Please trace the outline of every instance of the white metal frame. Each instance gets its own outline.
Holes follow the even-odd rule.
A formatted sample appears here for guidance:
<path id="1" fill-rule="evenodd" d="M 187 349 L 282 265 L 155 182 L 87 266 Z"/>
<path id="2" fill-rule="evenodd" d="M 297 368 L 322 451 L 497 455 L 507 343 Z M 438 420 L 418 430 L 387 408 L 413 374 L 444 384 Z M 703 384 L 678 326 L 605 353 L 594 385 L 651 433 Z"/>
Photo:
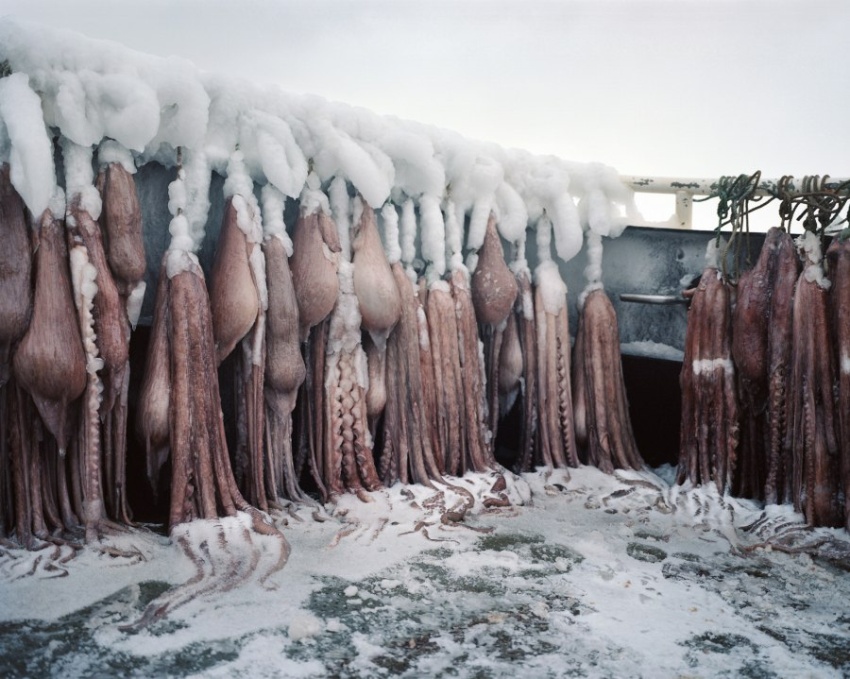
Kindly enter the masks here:
<path id="1" fill-rule="evenodd" d="M 720 181 L 717 179 L 632 176 L 621 176 L 622 181 L 637 192 L 675 195 L 676 204 L 675 215 L 678 228 L 688 229 L 692 228 L 693 196 L 709 196 Z M 754 195 L 774 194 L 781 180 L 775 179 L 761 179 Z M 791 194 L 801 192 L 804 179 L 792 179 L 786 185 L 786 190 Z M 845 178 L 829 178 L 824 187 L 834 189 L 849 181 Z"/>

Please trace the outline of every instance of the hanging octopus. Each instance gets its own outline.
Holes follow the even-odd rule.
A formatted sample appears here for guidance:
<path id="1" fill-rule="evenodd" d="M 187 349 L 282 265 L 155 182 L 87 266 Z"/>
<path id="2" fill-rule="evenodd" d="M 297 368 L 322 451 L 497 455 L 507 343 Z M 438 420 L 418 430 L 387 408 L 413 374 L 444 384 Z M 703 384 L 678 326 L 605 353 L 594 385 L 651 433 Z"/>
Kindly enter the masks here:
<path id="1" fill-rule="evenodd" d="M 832 340 L 831 344 L 834 348 L 836 365 L 838 370 L 837 413 L 839 442 L 841 451 L 839 492 L 844 494 L 844 513 L 845 527 L 850 531 L 850 241 L 835 239 L 826 251 L 832 280 L 829 296 L 830 318 L 832 330 Z"/>
<path id="2" fill-rule="evenodd" d="M 542 457 L 537 450 L 539 407 L 537 348 L 533 294 L 529 273 L 526 268 L 521 268 L 517 275 L 518 293 L 513 312 L 508 319 L 499 376 L 499 390 L 508 404 L 521 395 L 522 409 L 522 420 L 518 452 L 514 467 L 517 472 L 530 471 L 534 463 L 542 461 Z"/>
<path id="3" fill-rule="evenodd" d="M 265 257 L 268 294 L 268 306 L 265 343 L 266 347 L 264 388 L 265 398 L 266 456 L 268 461 L 267 491 L 271 499 L 282 497 L 294 501 L 307 501 L 307 497 L 300 488 L 293 456 L 293 427 L 292 414 L 296 405 L 298 391 L 305 378 L 306 368 L 300 349 L 300 335 L 298 306 L 289 263 L 293 245 L 284 231 L 276 233 L 267 229 L 263 244 L 263 253 Z M 270 187 L 264 187 L 264 216 L 267 223 L 274 217 L 265 213 L 274 209 L 276 192 Z"/>
<path id="4" fill-rule="evenodd" d="M 838 424 L 833 397 L 833 387 L 836 377 L 833 353 L 827 349 L 830 338 L 830 320 L 827 310 L 829 281 L 825 279 L 822 267 L 820 242 L 815 234 L 808 231 L 796 242 L 804 260 L 803 270 L 798 278 L 793 301 L 793 331 L 791 373 L 788 409 L 788 426 L 785 445 L 790 452 L 792 464 L 792 491 L 795 508 L 804 512 L 807 521 L 814 526 L 838 526 L 843 524 L 843 510 L 838 501 L 839 480 L 841 471 Z"/>
<path id="5" fill-rule="evenodd" d="M 576 413 L 576 424 L 577 436 L 586 446 L 589 462 L 607 473 L 613 473 L 614 468 L 640 469 L 644 466 L 636 445 L 631 425 L 623 375 L 616 315 L 610 300 L 602 288 L 591 290 L 585 300 L 580 312 L 579 327 L 576 342 Z"/>
<path id="6" fill-rule="evenodd" d="M 739 277 L 732 326 L 732 355 L 738 378 L 738 390 L 742 424 L 740 453 L 733 488 L 736 493 L 773 502 L 790 500 L 790 461 L 782 454 L 787 422 L 786 411 L 789 391 L 793 295 L 799 270 L 799 261 L 790 235 L 782 229 L 773 228 L 768 231 L 759 259 L 754 267 Z"/>
<path id="7" fill-rule="evenodd" d="M 306 375 L 302 387 L 303 399 L 301 430 L 307 433 L 306 448 L 309 452 L 310 468 L 314 480 L 323 498 L 327 499 L 329 493 L 325 483 L 325 460 L 324 395 L 325 351 L 328 329 L 326 320 L 335 306 L 339 293 L 339 279 L 337 274 L 340 246 L 336 225 L 328 214 L 330 210 L 326 197 L 318 189 L 318 180 L 313 174 L 301 198 L 300 214 L 295 226 L 293 237 L 293 254 L 289 262 L 298 313 L 301 341 L 306 343 L 305 352 Z"/>
<path id="8" fill-rule="evenodd" d="M 354 286 L 353 265 L 349 262 L 341 261 L 339 270 L 340 292 L 336 307 L 332 313 L 327 333 L 327 351 L 324 364 L 325 406 L 323 415 L 324 431 L 324 483 L 331 497 L 346 490 L 356 493 L 365 500 L 362 490 L 373 491 L 382 487 L 373 459 L 366 410 L 366 357 L 360 341 L 360 318 Z"/>
<path id="9" fill-rule="evenodd" d="M 505 262 L 503 250 L 496 228 L 496 216 L 491 212 L 488 221 L 484 241 L 479 253 L 477 264 L 471 280 L 471 292 L 476 318 L 484 336 L 484 356 L 487 385 L 488 428 L 491 433 L 488 449 L 490 461 L 494 461 L 493 454 L 493 443 L 497 429 L 500 409 L 499 404 L 500 374 L 502 351 L 508 319 L 517 297 L 517 280 Z M 513 351 L 518 346 L 516 342 L 508 347 Z M 515 358 L 515 355 L 505 354 L 506 358 Z M 518 339 L 515 331 L 511 337 Z"/>
<path id="10" fill-rule="evenodd" d="M 10 365 L 12 350 L 27 330 L 32 312 L 32 295 L 31 273 L 33 260 L 29 231 L 23 202 L 11 183 L 9 165 L 4 163 L 0 169 L 0 240 L 4 244 L 0 251 L 0 537 L 5 537 L 11 530 L 15 512 L 13 504 L 14 497 L 10 463 L 10 448 L 8 439 L 7 404 L 13 397 L 15 384 L 8 384 L 11 376 Z"/>
<path id="11" fill-rule="evenodd" d="M 413 482 L 431 486 L 431 480 L 440 479 L 441 473 L 432 443 L 427 391 L 428 373 L 423 368 L 421 352 L 422 320 L 423 314 L 418 288 L 412 281 L 400 262 L 394 262 L 391 267 L 394 284 L 401 301 L 401 313 L 399 321 L 387 344 L 387 401 L 384 423 L 384 446 L 381 459 L 381 471 L 385 483 L 390 484 L 398 480 L 404 483 Z"/>
<path id="12" fill-rule="evenodd" d="M 52 529 L 73 528 L 84 510 L 78 505 L 78 513 L 73 517 L 68 507 L 66 456 L 76 426 L 77 400 L 86 388 L 86 356 L 75 309 L 63 220 L 48 207 L 40 217 L 35 234 L 34 283 L 32 314 L 27 330 L 14 352 L 12 362 L 15 388 L 10 390 L 8 414 L 10 424 L 11 460 L 15 498 L 16 534 L 20 543 L 29 548 L 33 546 L 33 536 L 43 539 L 48 535 L 45 512 Z M 101 518 L 101 501 L 99 491 L 99 451 L 93 451 L 82 462 L 86 480 L 87 525 L 92 525 Z M 45 481 L 47 467 L 55 464 L 61 459 L 57 476 L 65 521 L 54 512 L 56 493 Z M 42 423 L 49 433 L 50 439 L 42 433 Z M 40 417 L 35 418 L 32 403 Z"/>
<path id="13" fill-rule="evenodd" d="M 230 330 L 214 336 L 212 307 L 204 276 L 196 256 L 189 250 L 198 244 L 192 235 L 184 201 L 174 200 L 170 206 L 173 216 L 170 227 L 173 242 L 164 257 L 157 289 L 151 345 L 161 349 L 161 353 L 150 352 L 140 399 L 140 432 L 158 454 L 149 464 L 149 474 L 163 461 L 163 428 L 168 430 L 167 453 L 171 459 L 171 492 L 168 521 L 170 528 L 197 518 L 209 519 L 242 511 L 248 513 L 253 531 L 274 537 L 281 545 L 282 564 L 290 551 L 284 536 L 268 522 L 267 518 L 245 500 L 237 485 L 232 469 L 225 436 L 217 370 L 220 358 L 229 345 L 239 341 Z M 208 177 L 201 157 L 189 156 L 186 166 L 182 165 L 183 155 L 178 153 L 178 171 L 172 195 L 186 196 L 187 170 Z M 167 404 L 167 412 L 149 401 L 163 399 Z M 154 415 L 154 421 L 147 420 L 145 415 Z"/>
<path id="14" fill-rule="evenodd" d="M 717 267 L 710 264 L 702 273 L 698 287 L 691 294 L 684 358 L 681 375 L 682 406 L 680 442 L 680 456 L 677 475 L 677 484 L 689 481 L 696 486 L 714 481 L 719 492 L 725 493 L 729 491 L 735 470 L 739 432 L 735 371 L 731 355 L 731 322 L 730 289 Z"/>
<path id="15" fill-rule="evenodd" d="M 211 271 L 210 300 L 217 359 L 219 364 L 239 345 L 241 350 L 237 360 L 236 380 L 237 422 L 236 472 L 249 502 L 265 512 L 269 509 L 266 489 L 264 445 L 265 439 L 264 415 L 265 327 L 267 303 L 265 264 L 261 249 L 261 229 L 258 208 L 242 165 L 241 155 L 236 152 L 231 159 L 227 189 L 234 192 L 226 201 L 223 222 Z"/>
<path id="16" fill-rule="evenodd" d="M 574 412 L 574 403 L 580 403 L 574 398 L 573 389 L 582 382 L 571 380 L 570 343 L 567 302 L 567 289 L 550 254 L 551 224 L 545 216 L 537 225 L 538 255 L 541 260 L 535 270 L 533 305 L 537 396 L 536 404 L 538 421 L 536 434 L 538 453 L 535 461 L 550 467 L 578 467 L 576 429 L 577 420 Z"/>

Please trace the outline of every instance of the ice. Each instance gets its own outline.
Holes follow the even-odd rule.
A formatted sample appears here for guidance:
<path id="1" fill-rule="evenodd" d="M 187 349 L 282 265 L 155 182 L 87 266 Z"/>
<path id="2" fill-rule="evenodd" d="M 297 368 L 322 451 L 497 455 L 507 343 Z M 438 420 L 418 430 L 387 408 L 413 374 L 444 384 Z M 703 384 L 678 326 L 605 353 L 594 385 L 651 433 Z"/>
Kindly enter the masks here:
<path id="1" fill-rule="evenodd" d="M 287 232 L 283 218 L 285 206 L 285 196 L 271 184 L 266 184 L 261 191 L 263 231 L 265 239 L 274 238 L 280 239 L 289 258 L 293 253 L 293 243 Z"/>
<path id="2" fill-rule="evenodd" d="M 398 213 L 394 205 L 388 203 L 381 209 L 380 214 L 383 227 L 383 237 L 384 247 L 388 261 L 391 265 L 401 260 L 401 248 L 399 236 L 399 218 Z"/>
<path id="3" fill-rule="evenodd" d="M 553 228 L 556 253 L 564 261 L 569 261 L 581 250 L 583 233 L 577 208 L 570 194 L 564 194 L 556 197 L 553 202 L 549 213 Z"/>
<path id="4" fill-rule="evenodd" d="M 421 250 L 423 258 L 429 263 L 428 270 L 429 281 L 441 277 L 446 271 L 445 251 L 446 229 L 438 198 L 431 194 L 425 194 L 420 200 L 420 228 Z"/>
<path id="5" fill-rule="evenodd" d="M 100 164 L 114 159 L 129 168 L 154 160 L 173 167 L 182 150 L 186 196 L 184 211 L 194 246 L 185 245 L 191 252 L 198 249 L 207 215 L 210 171 L 231 175 L 226 169 L 235 150 L 242 154 L 246 175 L 258 186 L 272 185 L 286 197 L 317 197 L 313 192 L 344 181 L 377 211 L 390 199 L 398 206 L 414 200 L 427 227 L 422 242 L 434 277 L 443 272 L 439 222 L 444 222 L 447 240 L 459 237 L 467 220 L 468 265 L 474 268 L 490 214 L 496 213 L 501 236 L 514 244 L 523 238 L 526 228 L 547 214 L 553 226 L 557 257 L 567 262 L 581 249 L 584 228 L 612 238 L 622 230 L 626 215 L 635 213 L 632 195 L 613 169 L 596 163 L 581 164 L 468 139 L 452 132 L 305 95 L 297 95 L 199 71 L 186 61 L 141 55 L 112 42 L 89 40 L 74 34 L 5 18 L 0 23 L 0 59 L 7 59 L 15 73 L 2 81 L 0 159 L 12 158 L 13 182 L 34 214 L 45 207 L 52 192 L 52 158 L 45 123 L 81 147 L 100 147 Z M 460 267 L 461 246 L 448 241 L 446 268 Z M 409 241 L 402 237 L 402 261 L 414 263 Z M 307 179 L 312 167 L 318 184 Z"/>
<path id="6" fill-rule="evenodd" d="M 500 235 L 510 242 L 516 242 L 523 238 L 529 220 L 528 211 L 520 195 L 510 184 L 503 182 L 499 187 L 496 193 L 496 204 L 499 218 L 497 224 Z"/>
<path id="7" fill-rule="evenodd" d="M 236 150 L 231 156 L 227 169 L 227 177 L 224 184 L 224 199 L 230 198 L 237 214 L 237 225 L 245 235 L 249 243 L 261 243 L 263 231 L 259 206 L 253 190 L 253 183 L 246 170 L 242 153 Z"/>
<path id="8" fill-rule="evenodd" d="M 70 202 L 76 203 L 95 220 L 99 219 L 102 208 L 102 202 L 100 194 L 94 184 L 94 176 L 92 164 L 92 148 L 87 146 L 81 146 L 66 138 L 62 138 L 61 143 L 65 175 L 66 192 Z"/>
<path id="9" fill-rule="evenodd" d="M 102 168 L 111 163 L 119 163 L 129 174 L 135 174 L 137 170 L 132 153 L 124 146 L 112 139 L 105 139 L 98 145 L 97 156 L 98 165 Z"/>
<path id="10" fill-rule="evenodd" d="M 31 673 L 73 666 L 91 673 L 117 657 L 137 674 L 155 675 L 319 677 L 345 673 L 378 674 L 390 666 L 398 676 L 548 676 L 553 672 L 582 676 L 641 676 L 651 671 L 666 676 L 774 675 L 840 677 L 846 670 L 847 629 L 843 621 L 850 584 L 842 572 L 820 558 L 771 552 L 768 541 L 793 534 L 806 541 L 841 538 L 837 530 L 808 528 L 789 506 L 765 506 L 720 495 L 714 487 L 670 486 L 674 468 L 606 475 L 588 466 L 568 471 L 543 469 L 506 480 L 514 507 L 485 513 L 482 499 L 491 495 L 493 474 L 470 474 L 428 487 L 399 485 L 370 494 L 374 503 L 347 496 L 324 508 L 324 523 L 313 521 L 310 507 L 293 508 L 298 518 L 282 528 L 293 549 L 288 565 L 262 586 L 257 577 L 188 602 L 161 621 L 132 635 L 117 628 L 137 618 L 144 588 L 186 582 L 196 569 L 186 555 L 166 538 L 136 530 L 104 538 L 129 556 L 111 556 L 89 547 L 67 564 L 68 576 L 51 580 L 47 570 L 19 579 L 35 559 L 0 557 L 0 619 L 7 621 L 0 656 L 8 664 L 24 656 Z M 227 582 L 228 567 L 249 562 L 251 551 L 241 536 L 246 523 L 243 516 L 182 526 L 192 545 L 207 545 L 220 570 L 206 584 Z M 463 500 L 462 489 L 475 499 L 463 526 L 441 525 L 438 499 L 448 508 Z M 258 544 L 262 564 L 274 555 Z M 218 546 L 223 530 L 230 547 Z"/>
<path id="11" fill-rule="evenodd" d="M 734 365 L 731 359 L 718 357 L 710 359 L 695 359 L 692 364 L 692 370 L 695 375 L 710 374 L 718 370 L 727 374 L 730 378 L 734 376 Z"/>
<path id="12" fill-rule="evenodd" d="M 261 171 L 271 184 L 286 196 L 297 197 L 305 184 L 308 172 L 308 163 L 292 134 L 291 129 L 285 121 L 261 111 L 255 111 L 248 118 L 247 128 L 254 131 L 255 154 L 259 161 Z M 244 149 L 248 141 L 244 138 L 250 135 L 243 135 L 241 144 Z"/>
<path id="13" fill-rule="evenodd" d="M 415 241 L 417 228 L 416 227 L 415 205 L 412 199 L 408 198 L 402 205 L 402 210 L 399 225 L 401 253 L 401 260 L 404 264 L 409 266 L 413 261 L 416 254 Z"/>
<path id="14" fill-rule="evenodd" d="M 337 177 L 331 182 L 328 194 L 330 206 L 337 229 L 341 248 L 341 255 L 346 261 L 351 261 L 351 244 L 350 240 L 351 216 L 352 208 L 346 183 L 342 177 Z"/>
<path id="15" fill-rule="evenodd" d="M 39 216 L 48 206 L 56 188 L 56 182 L 53 164 L 53 146 L 42 118 L 41 102 L 38 96 L 30 87 L 28 77 L 22 73 L 15 73 L 0 80 L 0 119 L 2 123 L 0 148 L 3 152 L 0 162 L 9 162 L 11 182 L 33 215 Z M 0 45 L 4 33 L 0 27 Z"/>
<path id="16" fill-rule="evenodd" d="M 715 268 L 720 269 L 722 260 L 726 249 L 726 240 L 721 237 L 718 239 L 713 239 L 708 242 L 706 246 L 705 261 L 705 266 L 709 268 Z"/>
<path id="17" fill-rule="evenodd" d="M 308 175 L 307 182 L 300 196 L 300 209 L 305 216 L 313 214 L 320 210 L 326 214 L 331 215 L 331 209 L 328 197 L 321 190 L 321 182 L 317 174 L 313 172 Z"/>
<path id="18" fill-rule="evenodd" d="M 446 253 L 449 259 L 448 266 L 451 271 L 455 271 L 464 267 L 461 252 L 462 242 L 461 233 L 463 225 L 463 215 L 456 206 L 453 201 L 449 200 L 446 204 L 445 211 L 446 218 L 445 222 L 446 244 Z"/>
<path id="19" fill-rule="evenodd" d="M 393 161 L 395 172 L 395 186 L 406 195 L 415 197 L 422 194 L 442 197 L 446 183 L 446 175 L 443 167 L 435 156 L 435 150 L 430 138 L 411 131 L 389 127 L 383 132 L 379 142 L 381 147 Z"/>
<path id="20" fill-rule="evenodd" d="M 553 260 L 542 261 L 535 269 L 534 281 L 542 296 L 545 312 L 556 317 L 567 302 L 567 288 L 561 277 L 557 264 Z"/>
<path id="21" fill-rule="evenodd" d="M 816 234 L 810 231 L 805 231 L 803 235 L 799 236 L 795 241 L 797 248 L 805 262 L 804 276 L 807 281 L 816 283 L 820 287 L 825 290 L 829 289 L 831 285 L 831 281 L 826 278 L 822 264 L 822 249 L 820 240 Z"/>
<path id="22" fill-rule="evenodd" d="M 93 376 L 104 367 L 104 360 L 99 357 L 94 326 L 93 307 L 94 299 L 98 289 L 96 282 L 97 270 L 90 262 L 87 249 L 82 246 L 76 246 L 71 248 L 69 255 L 71 275 L 76 307 L 80 316 L 83 338 L 83 344 L 86 355 L 86 371 Z"/>
<path id="23" fill-rule="evenodd" d="M 684 355 L 683 351 L 669 345 L 652 341 L 635 341 L 621 344 L 621 352 L 628 355 L 644 357 L 661 358 L 674 361 L 682 361 Z"/>
<path id="24" fill-rule="evenodd" d="M 128 319 L 134 331 L 141 314 L 145 293 L 147 286 L 146 281 L 139 281 L 133 288 L 127 298 L 126 306 Z"/>
<path id="25" fill-rule="evenodd" d="M 288 631 L 289 638 L 296 642 L 307 638 L 316 636 L 322 632 L 323 626 L 322 621 L 314 615 L 304 612 L 305 613 L 296 614 L 289 626 Z"/>

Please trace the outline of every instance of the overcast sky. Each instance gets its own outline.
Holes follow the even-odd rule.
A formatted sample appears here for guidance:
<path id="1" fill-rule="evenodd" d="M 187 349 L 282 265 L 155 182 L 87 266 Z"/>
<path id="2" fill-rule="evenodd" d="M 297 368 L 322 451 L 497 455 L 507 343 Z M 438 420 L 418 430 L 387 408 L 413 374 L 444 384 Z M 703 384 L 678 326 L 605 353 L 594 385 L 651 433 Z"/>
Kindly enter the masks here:
<path id="1" fill-rule="evenodd" d="M 636 0 L 555 1 L 525 0 L 246 0 L 0 0 L 0 12 L 113 40 L 147 53 L 184 56 L 203 69 L 231 74 L 456 130 L 472 137 L 580 161 L 601 161 L 624 173 L 706 178 L 762 170 L 764 176 L 817 174 L 850 175 L 850 1 Z"/>

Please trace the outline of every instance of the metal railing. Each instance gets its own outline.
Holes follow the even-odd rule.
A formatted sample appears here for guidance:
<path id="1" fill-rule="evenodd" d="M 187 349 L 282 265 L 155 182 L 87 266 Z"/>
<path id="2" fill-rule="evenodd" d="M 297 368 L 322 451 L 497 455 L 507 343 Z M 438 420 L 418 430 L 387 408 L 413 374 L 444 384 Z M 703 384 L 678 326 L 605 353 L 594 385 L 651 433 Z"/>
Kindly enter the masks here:
<path id="1" fill-rule="evenodd" d="M 694 196 L 714 196 L 721 183 L 721 179 L 632 176 L 621 176 L 622 181 L 636 192 L 662 194 L 671 194 L 675 196 L 675 223 L 679 228 L 692 229 L 693 205 Z M 811 177 L 801 178 L 761 179 L 753 192 L 754 196 L 778 195 L 780 188 L 788 195 L 800 194 L 810 189 Z M 846 178 L 833 178 L 826 176 L 818 184 L 818 188 L 834 190 L 840 189 L 844 192 L 850 191 L 850 181 Z"/>

